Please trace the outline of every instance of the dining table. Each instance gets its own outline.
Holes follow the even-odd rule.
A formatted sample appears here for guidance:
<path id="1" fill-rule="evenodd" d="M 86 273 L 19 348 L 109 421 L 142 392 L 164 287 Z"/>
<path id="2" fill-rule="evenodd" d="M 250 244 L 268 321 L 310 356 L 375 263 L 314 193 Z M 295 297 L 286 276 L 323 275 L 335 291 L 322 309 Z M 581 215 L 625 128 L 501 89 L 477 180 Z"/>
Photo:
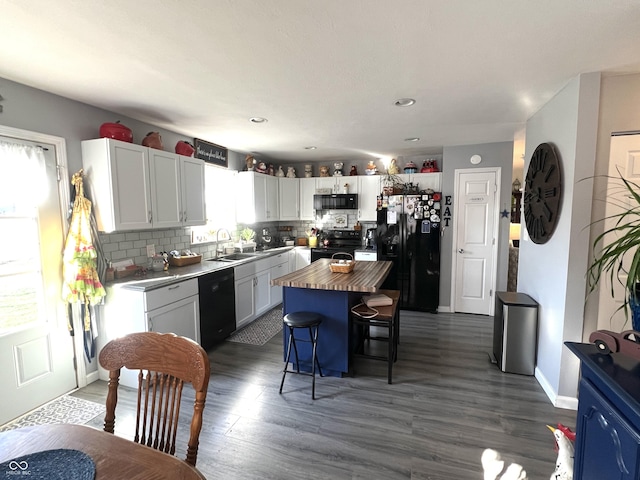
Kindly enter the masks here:
<path id="1" fill-rule="evenodd" d="M 53 469 L 48 478 L 86 478 L 86 472 L 73 472 L 74 467 L 80 468 L 88 462 L 90 467 L 95 469 L 95 480 L 113 480 L 117 479 L 138 480 L 164 479 L 181 480 L 204 479 L 206 478 L 194 467 L 177 457 L 104 431 L 89 426 L 72 424 L 46 424 L 15 429 L 0 433 L 0 464 L 4 465 L 0 475 L 22 476 L 26 475 L 32 478 L 46 478 L 32 473 L 47 467 Z M 63 458 L 65 454 L 74 454 L 73 461 L 65 462 L 56 459 Z M 42 464 L 51 460 L 51 466 Z M 66 470 L 55 473 L 55 469 Z M 51 453 L 48 461 L 46 453 Z"/>

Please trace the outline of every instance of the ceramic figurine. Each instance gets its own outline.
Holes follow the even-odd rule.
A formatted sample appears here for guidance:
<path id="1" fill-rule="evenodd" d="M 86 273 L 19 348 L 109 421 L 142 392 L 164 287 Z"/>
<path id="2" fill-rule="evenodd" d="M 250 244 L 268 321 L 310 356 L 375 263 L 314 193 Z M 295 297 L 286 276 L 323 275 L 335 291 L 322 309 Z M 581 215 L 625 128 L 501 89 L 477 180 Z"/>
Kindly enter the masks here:
<path id="1" fill-rule="evenodd" d="M 313 166 L 310 164 L 306 164 L 304 168 L 304 173 L 306 178 L 310 178 L 313 177 Z"/>
<path id="2" fill-rule="evenodd" d="M 352 165 L 349 174 L 351 176 L 357 176 L 358 174 L 357 167 L 356 165 Z"/>
<path id="3" fill-rule="evenodd" d="M 247 155 L 245 159 L 245 162 L 247 171 L 252 171 L 254 170 L 254 166 L 256 162 L 253 156 L 251 155 Z"/>
<path id="4" fill-rule="evenodd" d="M 294 167 L 288 167 L 288 170 L 286 176 L 288 178 L 296 178 L 296 174 L 295 169 Z"/>
<path id="5" fill-rule="evenodd" d="M 259 162 L 257 167 L 256 170 L 259 173 L 267 174 L 267 166 L 265 162 Z"/>
<path id="6" fill-rule="evenodd" d="M 278 168 L 276 172 L 276 177 L 285 177 L 285 174 L 282 168 L 282 166 L 278 166 Z"/>
<path id="7" fill-rule="evenodd" d="M 400 173 L 399 168 L 397 164 L 397 160 L 394 158 L 392 158 L 389 165 L 388 170 L 388 174 L 393 175 L 399 174 Z"/>
<path id="8" fill-rule="evenodd" d="M 343 174 L 343 165 L 345 165 L 341 162 L 337 162 L 335 163 L 334 164 L 334 169 L 333 176 L 342 176 Z"/>
<path id="9" fill-rule="evenodd" d="M 329 167 L 327 166 L 321 166 L 319 167 L 320 173 L 320 177 L 329 177 Z"/>
<path id="10" fill-rule="evenodd" d="M 377 168 L 373 160 L 370 160 L 366 168 L 366 174 L 369 175 L 373 175 L 377 174 Z"/>
<path id="11" fill-rule="evenodd" d="M 274 166 L 273 164 L 269 164 L 268 167 L 268 175 L 273 176 L 275 175 L 275 171 Z"/>

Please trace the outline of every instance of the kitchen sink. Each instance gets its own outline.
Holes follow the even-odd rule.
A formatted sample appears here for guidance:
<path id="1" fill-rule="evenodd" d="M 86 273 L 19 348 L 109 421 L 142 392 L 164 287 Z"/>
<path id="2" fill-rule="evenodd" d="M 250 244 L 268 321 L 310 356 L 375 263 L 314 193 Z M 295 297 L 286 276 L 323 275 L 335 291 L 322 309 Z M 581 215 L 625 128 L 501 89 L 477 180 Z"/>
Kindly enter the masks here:
<path id="1" fill-rule="evenodd" d="M 235 253 L 211 259 L 209 260 L 213 261 L 228 262 L 233 262 L 250 258 L 255 258 L 255 254 L 243 253 Z"/>

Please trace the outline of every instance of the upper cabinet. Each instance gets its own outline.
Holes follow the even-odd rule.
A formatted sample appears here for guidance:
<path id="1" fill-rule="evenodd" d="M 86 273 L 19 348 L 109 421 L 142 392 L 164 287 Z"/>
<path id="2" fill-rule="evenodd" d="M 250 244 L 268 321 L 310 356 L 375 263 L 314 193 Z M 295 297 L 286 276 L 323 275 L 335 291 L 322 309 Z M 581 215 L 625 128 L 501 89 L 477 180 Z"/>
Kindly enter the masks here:
<path id="1" fill-rule="evenodd" d="M 181 173 L 183 223 L 190 225 L 206 225 L 205 176 L 205 161 L 196 158 L 180 156 Z"/>
<path id="2" fill-rule="evenodd" d="M 204 189 L 204 161 L 111 139 L 102 138 L 82 142 L 83 166 L 99 230 L 105 232 L 198 225 L 205 224 Z"/>
<path id="3" fill-rule="evenodd" d="M 278 177 L 279 209 L 279 220 L 299 220 L 300 205 L 299 184 L 299 179 L 295 178 Z"/>
<path id="4" fill-rule="evenodd" d="M 241 223 L 251 223 L 278 220 L 279 211 L 278 204 L 278 177 L 268 175 L 250 171 L 246 172 L 239 172 L 237 177 L 238 187 L 237 214 L 237 221 Z"/>
<path id="5" fill-rule="evenodd" d="M 307 178 L 299 178 L 299 191 L 300 213 L 299 220 L 315 220 L 314 199 L 313 199 L 316 189 L 316 178 L 311 177 Z"/>
<path id="6" fill-rule="evenodd" d="M 381 177 L 378 175 L 371 175 L 369 176 L 364 176 L 350 177 L 356 179 L 357 177 L 358 207 L 358 221 L 377 221 L 377 197 L 381 192 Z"/>
<path id="7" fill-rule="evenodd" d="M 442 172 L 436 172 L 434 173 L 424 173 L 402 174 L 398 174 L 397 176 L 404 184 L 410 183 L 414 185 L 418 185 L 419 190 L 424 190 L 431 189 L 435 191 L 441 191 L 441 186 Z"/>

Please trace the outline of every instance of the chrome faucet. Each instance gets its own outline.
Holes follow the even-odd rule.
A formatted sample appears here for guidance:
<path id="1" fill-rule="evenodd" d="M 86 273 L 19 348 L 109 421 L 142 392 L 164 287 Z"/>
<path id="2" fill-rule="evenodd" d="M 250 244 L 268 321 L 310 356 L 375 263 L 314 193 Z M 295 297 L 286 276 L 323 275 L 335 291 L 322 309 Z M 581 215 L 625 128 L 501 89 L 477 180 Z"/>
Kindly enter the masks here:
<path id="1" fill-rule="evenodd" d="M 219 235 L 221 231 L 225 231 L 226 232 L 229 239 L 230 240 L 231 240 L 231 236 L 230 232 L 226 229 L 222 228 L 223 229 L 218 229 L 216 233 L 216 241 L 215 254 L 214 258 L 216 258 L 217 259 L 220 253 L 224 253 L 224 249 L 220 249 L 219 246 Z"/>

